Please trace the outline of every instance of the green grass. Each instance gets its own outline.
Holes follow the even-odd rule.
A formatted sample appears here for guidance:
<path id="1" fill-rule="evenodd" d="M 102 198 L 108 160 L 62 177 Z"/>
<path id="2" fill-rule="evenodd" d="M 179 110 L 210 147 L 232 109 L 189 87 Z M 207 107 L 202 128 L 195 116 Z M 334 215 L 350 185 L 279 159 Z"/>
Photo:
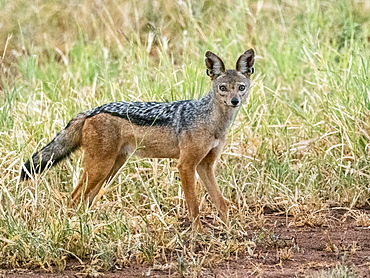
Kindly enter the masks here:
<path id="1" fill-rule="evenodd" d="M 239 0 L 222 2 L 213 0 L 189 1 L 78 1 L 53 1 L 39 0 L 30 2 L 16 1 L 0 1 L 0 51 L 1 57 L 0 94 L 0 265 L 4 267 L 51 267 L 64 268 L 67 260 L 73 258 L 91 261 L 105 269 L 137 262 L 150 264 L 175 263 L 180 274 L 201 272 L 202 267 L 236 256 L 243 240 L 242 235 L 254 218 L 254 207 L 267 206 L 292 214 L 292 208 L 340 206 L 355 208 L 369 203 L 370 193 L 370 111 L 370 50 L 368 46 L 370 35 L 369 4 L 365 1 L 318 1 L 247 1 Z M 175 163 L 165 160 L 131 159 L 94 208 L 68 212 L 67 203 L 72 189 L 77 183 L 81 170 L 81 152 L 29 182 L 20 183 L 18 179 L 21 164 L 35 151 L 51 140 L 76 113 L 108 102 L 124 100 L 163 101 L 197 98 L 207 93 L 211 84 L 205 74 L 204 53 L 209 49 L 223 58 L 228 68 L 233 68 L 239 55 L 251 47 L 257 51 L 256 72 L 248 104 L 243 107 L 230 131 L 228 142 L 218 166 L 218 178 L 223 194 L 235 205 L 230 215 L 234 233 L 226 232 L 226 240 L 218 234 L 217 223 L 203 235 L 192 236 L 191 227 L 182 224 L 187 213 Z M 202 214 L 217 218 L 216 211 L 201 186 Z M 204 247 L 209 253 L 196 253 Z"/>
<path id="2" fill-rule="evenodd" d="M 322 270 L 313 274 L 308 276 L 308 277 L 313 278 L 354 278 L 359 276 L 356 273 L 355 268 L 352 266 L 348 265 L 347 258 L 347 254 L 344 254 L 340 263 L 334 267 L 328 270 Z"/>

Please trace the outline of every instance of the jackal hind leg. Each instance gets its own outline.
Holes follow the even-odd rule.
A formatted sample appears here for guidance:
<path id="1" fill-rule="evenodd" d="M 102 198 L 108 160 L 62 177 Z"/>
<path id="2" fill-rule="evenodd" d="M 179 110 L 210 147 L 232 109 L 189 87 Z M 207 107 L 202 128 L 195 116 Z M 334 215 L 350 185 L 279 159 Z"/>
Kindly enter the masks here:
<path id="1" fill-rule="evenodd" d="M 114 179 L 116 174 L 121 168 L 126 161 L 128 156 L 127 154 L 119 154 L 116 159 L 114 164 L 109 173 L 103 181 L 99 184 L 93 188 L 93 190 L 88 193 L 87 200 L 90 206 L 93 203 L 94 199 L 99 199 L 103 194 L 101 191 L 101 189 L 104 184 L 104 183 L 108 183 L 113 179 Z"/>
<path id="2" fill-rule="evenodd" d="M 114 178 L 116 174 L 121 168 L 127 160 L 128 156 L 128 154 L 126 153 L 119 153 L 117 157 L 113 166 L 108 176 L 109 181 Z"/>
<path id="3" fill-rule="evenodd" d="M 82 177 L 79 182 L 77 186 L 74 190 L 72 194 L 72 199 L 74 203 L 85 202 L 90 206 L 92 203 L 95 197 L 99 192 L 101 188 L 105 181 L 107 181 L 114 165 L 115 165 L 115 156 L 111 157 L 101 155 L 97 157 L 96 152 L 92 158 L 91 155 L 85 153 L 84 164 L 84 169 Z"/>
<path id="4" fill-rule="evenodd" d="M 122 146 L 120 144 L 120 127 L 106 115 L 97 115 L 86 122 L 83 130 L 82 143 L 82 148 L 84 149 L 83 174 L 77 186 L 72 193 L 72 199 L 74 204 L 84 201 L 90 206 L 105 182 L 117 172 L 127 158 L 126 154 L 120 152 Z"/>
<path id="5" fill-rule="evenodd" d="M 215 148 L 210 151 L 202 161 L 198 164 L 197 168 L 197 172 L 202 182 L 206 188 L 211 198 L 220 214 L 222 221 L 228 226 L 228 207 L 226 202 L 220 190 L 215 176 L 214 169 L 215 163 L 219 157 L 222 148 Z"/>

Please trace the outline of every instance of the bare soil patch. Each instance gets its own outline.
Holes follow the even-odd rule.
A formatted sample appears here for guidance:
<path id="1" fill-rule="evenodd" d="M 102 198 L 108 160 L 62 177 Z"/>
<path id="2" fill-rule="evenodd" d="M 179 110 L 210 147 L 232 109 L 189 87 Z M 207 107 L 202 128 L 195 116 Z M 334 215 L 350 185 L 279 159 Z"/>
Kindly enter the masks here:
<path id="1" fill-rule="evenodd" d="M 199 277 L 315 277 L 321 272 L 330 270 L 340 265 L 345 265 L 352 269 L 356 277 L 370 277 L 370 227 L 359 226 L 353 217 L 347 217 L 345 211 L 335 210 L 327 216 L 322 225 L 315 226 L 296 217 L 269 214 L 264 215 L 265 219 L 263 227 L 254 228 L 250 230 L 251 242 L 256 244 L 246 254 L 242 254 L 236 259 L 229 260 L 203 269 L 199 272 Z M 16 278 L 27 277 L 106 277 L 110 278 L 117 277 L 181 277 L 174 266 L 149 266 L 137 264 L 133 264 L 129 267 L 108 272 L 100 272 L 82 268 L 75 262 L 70 262 L 63 273 L 48 273 L 42 270 L 23 270 L 19 269 L 7 270 L 0 270 L 0 277 L 12 277 Z M 369 214 L 369 210 L 362 213 Z"/>

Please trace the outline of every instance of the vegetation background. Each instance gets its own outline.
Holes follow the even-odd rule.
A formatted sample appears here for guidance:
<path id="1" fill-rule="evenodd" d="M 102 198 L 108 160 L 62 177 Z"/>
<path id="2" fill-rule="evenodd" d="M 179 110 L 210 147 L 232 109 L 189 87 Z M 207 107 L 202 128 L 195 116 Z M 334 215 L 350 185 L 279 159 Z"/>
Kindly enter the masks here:
<path id="1" fill-rule="evenodd" d="M 83 0 L 79 1 L 41 0 L 0 0 L 0 263 L 2 267 L 42 268 L 63 270 L 69 260 L 73 259 L 105 269 L 125 266 L 135 262 L 157 265 L 174 264 L 179 273 L 201 273 L 204 268 L 246 252 L 245 231 L 252 225 L 263 225 L 263 212 L 268 210 L 294 216 L 297 225 L 319 225 L 327 220 L 322 212 L 328 208 L 339 207 L 354 211 L 358 208 L 369 207 L 370 191 L 370 88 L 370 2 L 365 0 L 237 0 L 227 1 L 205 0 L 194 1 L 142 0 Z M 193 236 L 190 226 L 186 221 L 187 212 L 175 162 L 167 160 L 131 159 L 92 210 L 67 211 L 69 196 L 81 173 L 81 153 L 77 153 L 63 163 L 28 182 L 19 182 L 20 165 L 35 151 L 51 140 L 76 113 L 105 103 L 122 100 L 163 101 L 198 98 L 207 93 L 211 84 L 205 74 L 204 53 L 209 49 L 222 57 L 228 68 L 234 68 L 237 57 L 251 46 L 257 53 L 253 86 L 248 104 L 243 107 L 230 131 L 227 146 L 218 165 L 218 179 L 223 193 L 231 202 L 232 231 L 223 231 L 214 208 L 203 188 L 199 186 L 203 218 L 211 222 L 204 235 Z"/>

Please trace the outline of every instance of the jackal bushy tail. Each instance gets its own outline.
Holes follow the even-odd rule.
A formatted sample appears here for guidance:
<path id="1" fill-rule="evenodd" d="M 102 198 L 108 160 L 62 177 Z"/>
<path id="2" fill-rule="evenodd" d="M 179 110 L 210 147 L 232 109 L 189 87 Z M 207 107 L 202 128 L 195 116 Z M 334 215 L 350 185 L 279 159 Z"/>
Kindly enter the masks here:
<path id="1" fill-rule="evenodd" d="M 21 180 L 26 180 L 35 174 L 40 173 L 47 167 L 50 167 L 56 164 L 65 158 L 80 146 L 81 138 L 81 131 L 86 117 L 85 113 L 80 113 L 67 124 L 66 128 L 56 135 L 54 139 L 40 150 L 32 155 L 32 158 L 26 162 L 23 166 L 20 176 Z"/>

